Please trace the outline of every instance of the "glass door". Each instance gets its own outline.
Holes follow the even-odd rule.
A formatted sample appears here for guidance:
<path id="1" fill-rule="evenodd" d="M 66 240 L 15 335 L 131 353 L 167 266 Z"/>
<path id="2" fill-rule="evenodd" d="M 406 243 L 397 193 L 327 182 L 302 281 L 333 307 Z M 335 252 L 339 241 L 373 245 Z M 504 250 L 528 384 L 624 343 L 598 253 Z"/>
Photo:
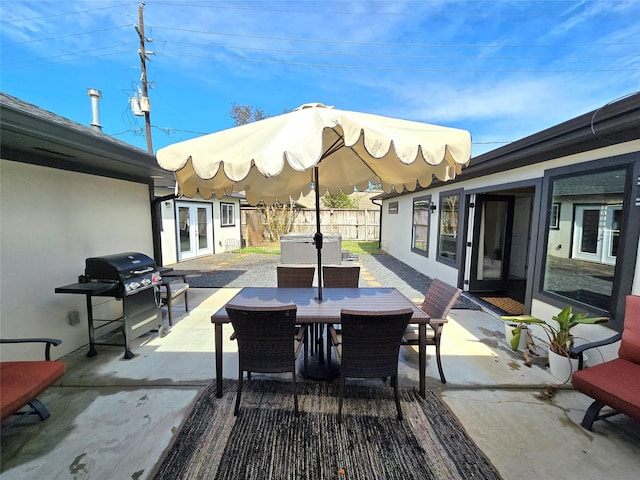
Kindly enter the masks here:
<path id="1" fill-rule="evenodd" d="M 515 200 L 513 196 L 491 195 L 477 195 L 474 211 L 474 232 L 472 246 L 471 269 L 469 282 L 471 291 L 504 291 L 508 288 L 514 206 Z"/>
<path id="2" fill-rule="evenodd" d="M 177 212 L 177 228 L 178 260 L 183 260 L 213 254 L 213 239 L 212 208 L 211 204 L 184 202 L 176 202 Z"/>
<path id="3" fill-rule="evenodd" d="M 619 240 L 622 209 L 622 205 L 582 205 L 576 207 L 575 214 L 573 248 L 573 257 L 578 259 L 615 265 Z"/>

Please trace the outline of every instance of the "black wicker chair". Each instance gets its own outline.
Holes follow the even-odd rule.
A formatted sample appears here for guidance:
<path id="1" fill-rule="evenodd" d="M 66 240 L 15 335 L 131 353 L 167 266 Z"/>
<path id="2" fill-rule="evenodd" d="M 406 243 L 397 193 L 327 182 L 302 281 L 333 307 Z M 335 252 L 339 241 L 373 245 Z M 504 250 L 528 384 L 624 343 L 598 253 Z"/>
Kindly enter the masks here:
<path id="1" fill-rule="evenodd" d="M 277 286 L 280 288 L 311 288 L 313 285 L 313 281 L 315 273 L 315 267 L 300 267 L 278 266 L 277 269 Z"/>
<path id="2" fill-rule="evenodd" d="M 291 372 L 292 375 L 295 415 L 299 416 L 296 382 L 296 359 L 299 353 L 304 334 L 304 329 L 298 329 L 296 334 L 296 320 L 297 306 L 291 305 L 268 307 L 247 307 L 228 305 L 226 309 L 235 331 L 234 335 L 238 343 L 238 356 L 239 370 L 238 387 L 234 415 L 238 414 L 243 382 L 243 372 L 272 373 L 278 373 Z"/>
<path id="3" fill-rule="evenodd" d="M 358 288 L 359 283 L 360 266 L 354 266 L 344 267 L 340 266 L 322 266 L 323 286 L 327 288 Z"/>
<path id="4" fill-rule="evenodd" d="M 398 390 L 398 360 L 400 343 L 402 336 L 413 313 L 412 309 L 373 312 L 369 311 L 341 310 L 342 335 L 337 335 L 336 331 L 330 326 L 331 337 L 336 349 L 337 354 L 341 361 L 340 374 L 338 421 L 342 422 L 342 412 L 345 378 L 391 378 L 391 384 L 394 389 L 394 396 L 399 420 L 403 419 Z"/>
<path id="5" fill-rule="evenodd" d="M 430 316 L 430 321 L 427 327 L 427 333 L 426 346 L 436 346 L 436 359 L 441 382 L 445 385 L 446 379 L 443 370 L 440 352 L 440 345 L 444 324 L 448 322 L 447 317 L 451 309 L 457 300 L 462 291 L 461 290 L 438 279 L 433 279 L 426 293 L 421 309 Z M 403 346 L 419 346 L 419 341 L 418 331 L 416 325 L 409 325 L 403 336 L 402 343 Z"/>

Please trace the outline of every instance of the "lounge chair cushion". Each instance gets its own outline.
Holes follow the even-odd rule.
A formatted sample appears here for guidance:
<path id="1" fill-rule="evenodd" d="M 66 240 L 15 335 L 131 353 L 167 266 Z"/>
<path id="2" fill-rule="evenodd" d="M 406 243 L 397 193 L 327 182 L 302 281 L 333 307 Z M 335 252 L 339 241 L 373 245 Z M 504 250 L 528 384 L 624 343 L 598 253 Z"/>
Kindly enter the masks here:
<path id="1" fill-rule="evenodd" d="M 585 394 L 604 403 L 617 411 L 621 411 L 634 418 L 640 419 L 640 382 L 629 380 L 640 376 L 640 365 L 626 359 L 618 358 L 574 373 L 572 377 L 572 383 L 575 388 Z"/>
<path id="2" fill-rule="evenodd" d="M 628 295 L 625 312 L 624 329 L 622 335 L 621 344 L 619 350 L 619 357 L 640 364 L 640 296 L 632 295 Z"/>
<path id="3" fill-rule="evenodd" d="M 35 399 L 47 388 L 63 376 L 66 370 L 66 364 L 61 361 L 9 361 L 0 363 L 0 376 L 2 388 L 1 399 L 1 409 L 0 420 L 7 418 Z"/>

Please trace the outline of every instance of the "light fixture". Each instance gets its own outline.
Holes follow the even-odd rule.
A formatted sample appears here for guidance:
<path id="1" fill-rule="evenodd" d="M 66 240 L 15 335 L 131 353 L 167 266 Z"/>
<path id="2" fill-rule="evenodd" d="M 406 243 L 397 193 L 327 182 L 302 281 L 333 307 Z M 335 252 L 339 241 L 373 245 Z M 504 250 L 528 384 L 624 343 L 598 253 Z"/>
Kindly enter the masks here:
<path id="1" fill-rule="evenodd" d="M 431 213 L 435 213 L 436 209 L 437 209 L 437 205 L 433 203 L 431 203 L 429 208 L 430 208 Z"/>

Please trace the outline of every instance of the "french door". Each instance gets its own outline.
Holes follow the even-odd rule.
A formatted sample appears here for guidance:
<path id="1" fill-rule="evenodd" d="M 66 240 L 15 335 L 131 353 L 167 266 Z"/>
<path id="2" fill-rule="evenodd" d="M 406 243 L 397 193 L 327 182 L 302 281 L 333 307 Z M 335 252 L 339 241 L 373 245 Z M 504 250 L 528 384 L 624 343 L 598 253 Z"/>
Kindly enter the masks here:
<path id="1" fill-rule="evenodd" d="M 212 213 L 212 205 L 207 203 L 187 202 L 176 202 L 177 216 L 177 234 L 178 256 L 179 261 L 202 256 L 213 254 L 213 236 Z"/>
<path id="2" fill-rule="evenodd" d="M 622 210 L 622 205 L 580 205 L 575 207 L 575 213 L 573 243 L 573 258 L 615 265 L 619 241 Z"/>
<path id="3" fill-rule="evenodd" d="M 474 229 L 472 245 L 471 270 L 469 281 L 470 291 L 499 291 L 506 290 L 508 286 L 515 198 L 511 196 L 501 195 L 477 195 L 474 210 Z"/>

